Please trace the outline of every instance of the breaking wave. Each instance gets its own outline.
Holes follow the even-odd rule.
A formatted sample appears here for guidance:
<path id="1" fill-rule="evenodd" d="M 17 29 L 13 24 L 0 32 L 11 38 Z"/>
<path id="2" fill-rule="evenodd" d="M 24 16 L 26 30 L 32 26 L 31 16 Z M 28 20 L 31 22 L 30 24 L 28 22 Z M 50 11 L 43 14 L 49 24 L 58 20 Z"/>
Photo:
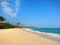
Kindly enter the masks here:
<path id="1" fill-rule="evenodd" d="M 24 30 L 36 33 L 40 34 L 39 33 L 41 34 L 48 35 L 53 37 L 60 38 L 60 34 L 52 33 L 45 32 L 35 31 L 31 29 L 27 28 L 23 28 Z"/>

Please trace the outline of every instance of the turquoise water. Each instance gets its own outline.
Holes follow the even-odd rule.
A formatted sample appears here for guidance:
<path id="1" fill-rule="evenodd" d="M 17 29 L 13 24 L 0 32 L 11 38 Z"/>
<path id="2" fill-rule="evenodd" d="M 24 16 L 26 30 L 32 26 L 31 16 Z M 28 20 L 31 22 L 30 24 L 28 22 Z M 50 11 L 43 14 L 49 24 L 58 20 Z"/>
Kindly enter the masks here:
<path id="1" fill-rule="evenodd" d="M 60 34 L 60 28 L 31 28 L 32 30 L 42 32 L 51 33 Z"/>
<path id="2" fill-rule="evenodd" d="M 46 35 L 52 36 L 53 37 L 60 38 L 60 28 L 24 28 L 24 30 L 29 31 L 33 33 L 41 34 Z"/>

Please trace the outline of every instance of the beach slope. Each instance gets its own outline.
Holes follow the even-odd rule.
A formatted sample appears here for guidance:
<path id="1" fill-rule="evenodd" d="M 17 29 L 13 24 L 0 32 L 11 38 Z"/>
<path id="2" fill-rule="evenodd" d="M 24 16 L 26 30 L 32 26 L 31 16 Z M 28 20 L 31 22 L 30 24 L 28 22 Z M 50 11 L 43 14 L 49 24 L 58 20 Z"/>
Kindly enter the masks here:
<path id="1" fill-rule="evenodd" d="M 0 29 L 0 45 L 60 45 L 60 43 L 56 42 L 57 41 L 50 40 L 48 39 L 35 34 L 27 31 L 25 31 L 22 29 L 14 28 L 16 29 Z"/>

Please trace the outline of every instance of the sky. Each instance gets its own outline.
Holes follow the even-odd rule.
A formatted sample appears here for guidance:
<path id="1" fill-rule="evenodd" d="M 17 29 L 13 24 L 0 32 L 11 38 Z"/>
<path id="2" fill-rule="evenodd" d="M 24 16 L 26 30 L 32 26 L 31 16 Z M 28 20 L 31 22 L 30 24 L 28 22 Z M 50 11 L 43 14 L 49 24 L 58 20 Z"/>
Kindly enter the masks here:
<path id="1" fill-rule="evenodd" d="M 30 26 L 34 26 L 42 28 L 60 28 L 60 0 L 0 0 L 0 16 L 2 16 L 6 18 L 7 22 L 15 24 L 19 22 L 23 24 L 24 25 Z"/>

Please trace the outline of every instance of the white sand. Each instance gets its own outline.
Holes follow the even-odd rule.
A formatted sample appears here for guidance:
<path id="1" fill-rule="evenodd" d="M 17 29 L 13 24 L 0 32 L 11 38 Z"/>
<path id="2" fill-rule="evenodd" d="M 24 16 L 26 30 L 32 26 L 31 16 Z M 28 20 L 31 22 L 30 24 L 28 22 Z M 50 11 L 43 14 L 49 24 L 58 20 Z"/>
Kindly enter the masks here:
<path id="1" fill-rule="evenodd" d="M 0 45 L 60 45 L 60 43 L 56 42 L 52 40 L 50 40 L 46 38 L 39 36 L 33 33 L 28 32 L 21 29 L 16 28 L 14 29 L 3 29 L 1 30 L 0 28 Z"/>

